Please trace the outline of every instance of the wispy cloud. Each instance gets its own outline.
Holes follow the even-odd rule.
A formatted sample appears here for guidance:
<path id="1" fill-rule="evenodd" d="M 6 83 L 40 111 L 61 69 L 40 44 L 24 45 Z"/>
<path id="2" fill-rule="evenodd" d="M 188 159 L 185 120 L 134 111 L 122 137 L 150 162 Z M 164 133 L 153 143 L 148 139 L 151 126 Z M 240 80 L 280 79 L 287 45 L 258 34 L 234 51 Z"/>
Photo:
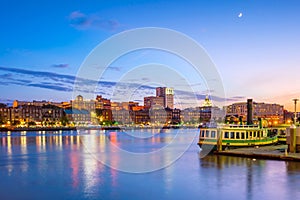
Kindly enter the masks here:
<path id="1" fill-rule="evenodd" d="M 94 80 L 79 78 L 73 75 L 59 74 L 59 73 L 40 71 L 36 71 L 24 69 L 6 67 L 0 66 L 0 71 L 6 72 L 4 74 L 0 74 L 1 81 L 0 82 L 1 85 L 20 85 L 30 87 L 35 87 L 49 89 L 57 91 L 63 91 L 68 92 L 73 91 L 74 84 L 76 83 L 80 89 L 78 91 L 84 92 L 86 93 L 90 92 L 91 86 L 100 86 L 100 90 L 106 87 L 107 88 L 115 86 L 116 84 L 115 82 L 103 81 L 99 82 Z"/>
<path id="2" fill-rule="evenodd" d="M 77 29 L 82 30 L 91 29 L 89 28 L 100 29 L 110 31 L 114 31 L 118 29 L 121 25 L 117 20 L 111 19 L 105 19 L 101 17 L 97 14 L 86 14 L 79 11 L 73 11 L 69 16 L 68 18 L 71 26 Z"/>
<path id="3" fill-rule="evenodd" d="M 58 68 L 66 68 L 70 66 L 67 64 L 54 64 L 50 66 L 53 66 L 51 67 Z"/>
<path id="4" fill-rule="evenodd" d="M 136 100 L 143 101 L 143 97 L 147 96 L 151 96 L 155 94 L 155 86 L 139 84 L 135 81 L 131 82 L 99 81 L 80 78 L 76 78 L 76 76 L 42 71 L 35 71 L 26 69 L 12 68 L 0 66 L 0 85 L 7 86 L 12 85 L 39 88 L 62 92 L 71 92 L 75 89 L 82 94 L 98 94 L 105 95 L 107 99 L 108 97 L 115 101 L 118 100 L 123 101 Z M 191 91 L 175 90 L 175 94 L 182 102 L 179 104 L 186 105 L 193 101 L 193 102 L 205 99 L 207 93 L 195 93 Z M 228 98 L 211 95 L 210 98 L 215 102 L 236 101 L 244 98 L 239 96 Z M 140 77 L 145 83 L 146 78 Z M 75 81 L 77 88 L 74 88 Z M 194 107 L 200 105 L 190 105 Z M 125 98 L 131 98 L 129 99 L 123 99 Z"/>
<path id="5" fill-rule="evenodd" d="M 121 71 L 121 67 L 115 66 L 110 66 L 106 69 L 108 70 L 119 71 L 117 72 Z"/>

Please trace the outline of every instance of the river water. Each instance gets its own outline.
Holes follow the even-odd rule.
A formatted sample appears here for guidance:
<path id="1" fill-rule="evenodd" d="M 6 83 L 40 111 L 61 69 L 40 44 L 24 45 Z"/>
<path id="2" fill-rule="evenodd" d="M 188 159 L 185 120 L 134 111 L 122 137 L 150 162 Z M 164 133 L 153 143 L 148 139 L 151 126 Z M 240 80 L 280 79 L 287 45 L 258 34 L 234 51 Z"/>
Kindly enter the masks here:
<path id="1" fill-rule="evenodd" d="M 202 156 L 197 145 L 198 129 L 188 129 L 142 130 L 112 131 L 75 131 L 53 132 L 18 132 L 0 133 L 0 199 L 145 199 L 279 199 L 300 199 L 300 163 L 221 156 L 212 155 Z M 143 157 L 137 158 L 130 155 L 143 155 Z M 124 152 L 131 152 L 129 156 Z"/>

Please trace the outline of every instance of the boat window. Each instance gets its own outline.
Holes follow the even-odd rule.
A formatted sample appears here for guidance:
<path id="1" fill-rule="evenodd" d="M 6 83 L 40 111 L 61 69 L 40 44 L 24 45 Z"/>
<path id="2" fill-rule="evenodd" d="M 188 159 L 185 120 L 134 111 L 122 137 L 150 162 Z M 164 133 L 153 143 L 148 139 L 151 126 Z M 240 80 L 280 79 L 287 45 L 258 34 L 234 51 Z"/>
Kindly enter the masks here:
<path id="1" fill-rule="evenodd" d="M 229 138 L 229 132 L 225 132 L 224 134 L 224 138 Z"/>
<path id="2" fill-rule="evenodd" d="M 252 131 L 249 132 L 249 137 L 252 137 Z"/>
<path id="3" fill-rule="evenodd" d="M 204 137 L 204 130 L 201 130 L 201 137 Z"/>
<path id="4" fill-rule="evenodd" d="M 205 137 L 209 137 L 209 130 L 206 130 Z"/>
<path id="5" fill-rule="evenodd" d="M 245 139 L 245 132 L 241 132 L 241 139 Z"/>
<path id="6" fill-rule="evenodd" d="M 236 139 L 240 139 L 240 132 L 236 132 Z"/>
<path id="7" fill-rule="evenodd" d="M 234 132 L 230 132 L 230 138 L 233 139 L 234 139 Z"/>
<path id="8" fill-rule="evenodd" d="M 249 137 L 248 132 L 246 132 L 246 139 L 250 138 Z"/>
<path id="9" fill-rule="evenodd" d="M 253 132 L 253 137 L 256 137 L 256 131 Z"/>
<path id="10" fill-rule="evenodd" d="M 211 131 L 211 138 L 215 138 L 216 136 L 216 131 Z"/>

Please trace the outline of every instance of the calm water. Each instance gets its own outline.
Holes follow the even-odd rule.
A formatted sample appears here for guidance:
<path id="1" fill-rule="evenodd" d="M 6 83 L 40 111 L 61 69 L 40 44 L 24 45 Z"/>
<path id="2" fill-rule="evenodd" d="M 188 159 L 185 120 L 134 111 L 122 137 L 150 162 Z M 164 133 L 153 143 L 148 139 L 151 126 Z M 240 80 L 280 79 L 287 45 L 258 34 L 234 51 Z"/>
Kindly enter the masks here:
<path id="1" fill-rule="evenodd" d="M 192 145 L 187 150 L 175 163 L 170 164 L 171 157 L 183 147 L 193 135 L 198 134 L 198 130 L 167 130 L 163 131 L 155 130 L 137 130 L 124 132 L 102 131 L 39 132 L 5 133 L 0 133 L 0 191 L 1 199 L 300 199 L 300 163 L 279 161 L 261 160 L 221 156 L 207 156 L 201 159 L 199 153 L 199 148 L 194 140 Z M 171 151 L 166 152 L 159 158 L 151 157 L 147 163 L 140 163 L 140 160 L 125 162 L 118 151 L 111 147 L 110 143 L 122 149 L 136 153 L 148 153 L 154 152 L 166 146 L 175 139 L 176 134 L 186 134 L 184 138 L 177 138 L 180 142 L 172 147 Z M 168 166 L 154 172 L 142 173 L 129 173 L 116 170 L 102 164 L 104 157 L 113 166 L 131 165 L 142 166 L 149 166 L 153 162 L 165 161 Z"/>

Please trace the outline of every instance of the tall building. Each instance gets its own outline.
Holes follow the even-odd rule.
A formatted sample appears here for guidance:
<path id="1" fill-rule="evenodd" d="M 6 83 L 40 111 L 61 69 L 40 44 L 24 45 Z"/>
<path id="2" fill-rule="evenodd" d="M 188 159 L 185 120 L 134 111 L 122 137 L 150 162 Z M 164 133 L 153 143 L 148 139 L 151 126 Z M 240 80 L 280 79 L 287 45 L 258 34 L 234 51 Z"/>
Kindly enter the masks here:
<path id="1" fill-rule="evenodd" d="M 165 108 L 169 108 L 173 109 L 174 105 L 174 92 L 173 88 L 163 87 L 157 87 L 156 90 L 156 96 L 159 97 L 163 97 L 163 107 Z"/>

